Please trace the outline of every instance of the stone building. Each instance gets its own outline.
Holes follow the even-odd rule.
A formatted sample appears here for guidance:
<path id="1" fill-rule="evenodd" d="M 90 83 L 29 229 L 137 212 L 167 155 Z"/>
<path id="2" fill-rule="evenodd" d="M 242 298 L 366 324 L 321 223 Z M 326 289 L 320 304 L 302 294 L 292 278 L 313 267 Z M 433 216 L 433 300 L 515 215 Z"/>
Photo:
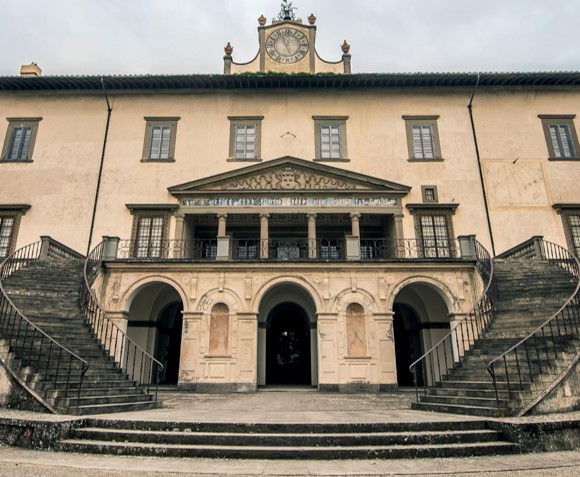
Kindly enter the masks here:
<path id="1" fill-rule="evenodd" d="M 0 161 L 0 258 L 46 235 L 85 255 L 105 237 L 105 264 L 94 286 L 102 308 L 132 339 L 164 364 L 161 382 L 197 391 L 252 391 L 263 385 L 310 385 L 322 390 L 382 391 L 413 384 L 408 367 L 468 314 L 482 293 L 482 281 L 474 266 L 474 236 L 493 256 L 537 235 L 577 252 L 580 248 L 580 148 L 574 123 L 580 100 L 579 73 L 516 73 L 352 74 L 350 47 L 345 41 L 338 61 L 325 61 L 316 52 L 316 17 L 302 23 L 290 13 L 268 24 L 264 17 L 259 18 L 257 56 L 245 64 L 234 60 L 231 44 L 225 48 L 224 75 L 73 77 L 46 77 L 35 64 L 23 67 L 21 77 L 0 77 L 0 138 L 5 138 Z"/>

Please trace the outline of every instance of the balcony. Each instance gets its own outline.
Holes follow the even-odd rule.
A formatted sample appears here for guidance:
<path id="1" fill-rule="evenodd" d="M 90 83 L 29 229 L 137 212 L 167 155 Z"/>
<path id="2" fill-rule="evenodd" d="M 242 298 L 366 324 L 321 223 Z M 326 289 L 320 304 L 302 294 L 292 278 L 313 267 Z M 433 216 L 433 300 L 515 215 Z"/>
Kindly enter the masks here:
<path id="1" fill-rule="evenodd" d="M 460 244 L 462 239 L 437 241 L 433 240 L 401 239 L 359 239 L 355 237 L 306 239 L 302 238 L 234 239 L 227 237 L 210 239 L 180 240 L 119 240 L 115 252 L 111 252 L 109 260 L 115 260 L 137 262 L 211 262 L 220 261 L 243 262 L 330 262 L 353 261 L 373 262 L 388 261 L 454 261 L 472 258 L 464 242 L 460 251 Z"/>

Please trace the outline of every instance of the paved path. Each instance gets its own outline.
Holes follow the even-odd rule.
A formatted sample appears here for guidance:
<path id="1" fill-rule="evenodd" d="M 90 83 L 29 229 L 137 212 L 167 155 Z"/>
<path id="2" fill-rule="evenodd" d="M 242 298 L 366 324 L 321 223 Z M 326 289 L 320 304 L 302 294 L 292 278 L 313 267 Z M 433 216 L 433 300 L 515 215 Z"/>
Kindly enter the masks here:
<path id="1" fill-rule="evenodd" d="M 202 459 L 105 456 L 24 450 L 0 446 L 0 477 L 40 476 L 47 477 L 145 477 L 199 475 L 251 476 L 310 475 L 314 476 L 441 475 L 492 477 L 580 477 L 580 451 L 493 457 L 419 459 L 409 460 L 368 460 L 326 461 Z M 164 404 L 161 409 L 99 416 L 108 419 L 160 421 L 207 422 L 423 422 L 478 419 L 470 416 L 431 413 L 409 410 L 413 393 L 371 394 L 352 395 L 310 392 L 260 392 L 252 394 L 206 395 L 165 391 L 160 394 Z M 75 418 L 0 409 L 0 418 L 15 418 L 54 421 L 70 420 Z M 540 421 L 575 418 L 580 420 L 580 412 L 555 416 L 523 418 L 518 420 Z"/>

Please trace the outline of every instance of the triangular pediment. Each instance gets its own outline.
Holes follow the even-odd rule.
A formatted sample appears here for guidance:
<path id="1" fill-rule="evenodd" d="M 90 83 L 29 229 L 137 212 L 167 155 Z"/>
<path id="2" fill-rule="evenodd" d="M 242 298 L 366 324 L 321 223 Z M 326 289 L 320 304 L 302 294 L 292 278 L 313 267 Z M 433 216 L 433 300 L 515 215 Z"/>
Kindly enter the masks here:
<path id="1" fill-rule="evenodd" d="M 233 191 L 246 192 L 262 192 L 317 191 L 350 192 L 360 191 L 377 192 L 398 195 L 405 195 L 412 189 L 407 186 L 319 163 L 288 156 L 245 167 L 232 171 L 189 182 L 168 188 L 169 192 L 176 196 L 198 193 Z"/>

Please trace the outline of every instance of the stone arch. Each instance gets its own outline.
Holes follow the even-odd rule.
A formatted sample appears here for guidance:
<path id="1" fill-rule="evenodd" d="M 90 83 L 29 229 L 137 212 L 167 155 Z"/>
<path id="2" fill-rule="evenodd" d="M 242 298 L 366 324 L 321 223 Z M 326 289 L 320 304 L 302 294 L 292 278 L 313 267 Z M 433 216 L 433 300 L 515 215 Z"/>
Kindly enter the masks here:
<path id="1" fill-rule="evenodd" d="M 354 292 L 349 288 L 338 293 L 333 301 L 333 311 L 343 314 L 346 313 L 346 309 L 350 303 L 360 303 L 368 313 L 375 313 L 379 312 L 379 304 L 373 295 L 369 291 L 358 289 Z"/>
<path id="2" fill-rule="evenodd" d="M 434 290 L 445 302 L 450 312 L 458 312 L 459 301 L 447 284 L 442 281 L 429 276 L 419 275 L 415 275 L 404 279 L 393 285 L 392 290 L 387 299 L 387 309 L 392 309 L 395 298 L 404 287 L 413 284 L 423 284 Z"/>
<path id="3" fill-rule="evenodd" d="M 255 303 L 258 313 L 258 385 L 273 384 L 279 385 L 290 384 L 318 385 L 318 347 L 317 318 L 318 306 L 315 296 L 302 281 L 282 277 L 271 281 L 264 285 L 257 297 L 259 301 Z"/>
<path id="4" fill-rule="evenodd" d="M 301 288 L 309 295 L 313 302 L 317 312 L 323 311 L 323 301 L 318 291 L 308 282 L 304 278 L 297 276 L 289 275 L 287 276 L 278 276 L 267 281 L 261 285 L 254 295 L 251 304 L 251 310 L 259 310 L 260 305 L 264 297 L 276 286 L 289 284 L 297 286 Z"/>
<path id="5" fill-rule="evenodd" d="M 126 310 L 126 333 L 129 338 L 148 353 L 163 364 L 160 378 L 160 382 L 166 384 L 178 384 L 183 336 L 183 325 L 184 295 L 183 291 L 175 281 L 162 276 L 148 276 L 132 284 L 123 295 L 122 305 Z M 134 367 L 141 366 L 138 362 Z"/>
<path id="6" fill-rule="evenodd" d="M 397 382 L 399 386 L 413 386 L 416 380 L 419 385 L 432 381 L 427 368 L 416 368 L 416 374 L 411 373 L 409 366 L 420 357 L 450 331 L 452 314 L 459 308 L 459 303 L 450 288 L 442 281 L 427 276 L 412 276 L 400 281 L 393 289 L 388 301 L 390 307 L 393 311 L 393 336 L 397 374 Z M 451 356 L 436 356 L 436 358 L 443 360 Z"/>
<path id="7" fill-rule="evenodd" d="M 204 293 L 197 302 L 196 311 L 201 312 L 205 314 L 209 313 L 211 309 L 216 303 L 221 302 L 228 306 L 230 313 L 236 313 L 243 310 L 243 301 L 235 291 L 229 288 L 224 288 L 222 291 L 217 288 L 213 288 Z"/>
<path id="8" fill-rule="evenodd" d="M 143 277 L 129 285 L 125 291 L 121 295 L 119 302 L 120 303 L 119 310 L 128 313 L 132 303 L 136 296 L 147 286 L 156 283 L 163 283 L 172 287 L 180 296 L 184 307 L 183 311 L 185 312 L 189 311 L 187 295 L 181 284 L 172 278 L 161 275 L 152 275 Z"/>

